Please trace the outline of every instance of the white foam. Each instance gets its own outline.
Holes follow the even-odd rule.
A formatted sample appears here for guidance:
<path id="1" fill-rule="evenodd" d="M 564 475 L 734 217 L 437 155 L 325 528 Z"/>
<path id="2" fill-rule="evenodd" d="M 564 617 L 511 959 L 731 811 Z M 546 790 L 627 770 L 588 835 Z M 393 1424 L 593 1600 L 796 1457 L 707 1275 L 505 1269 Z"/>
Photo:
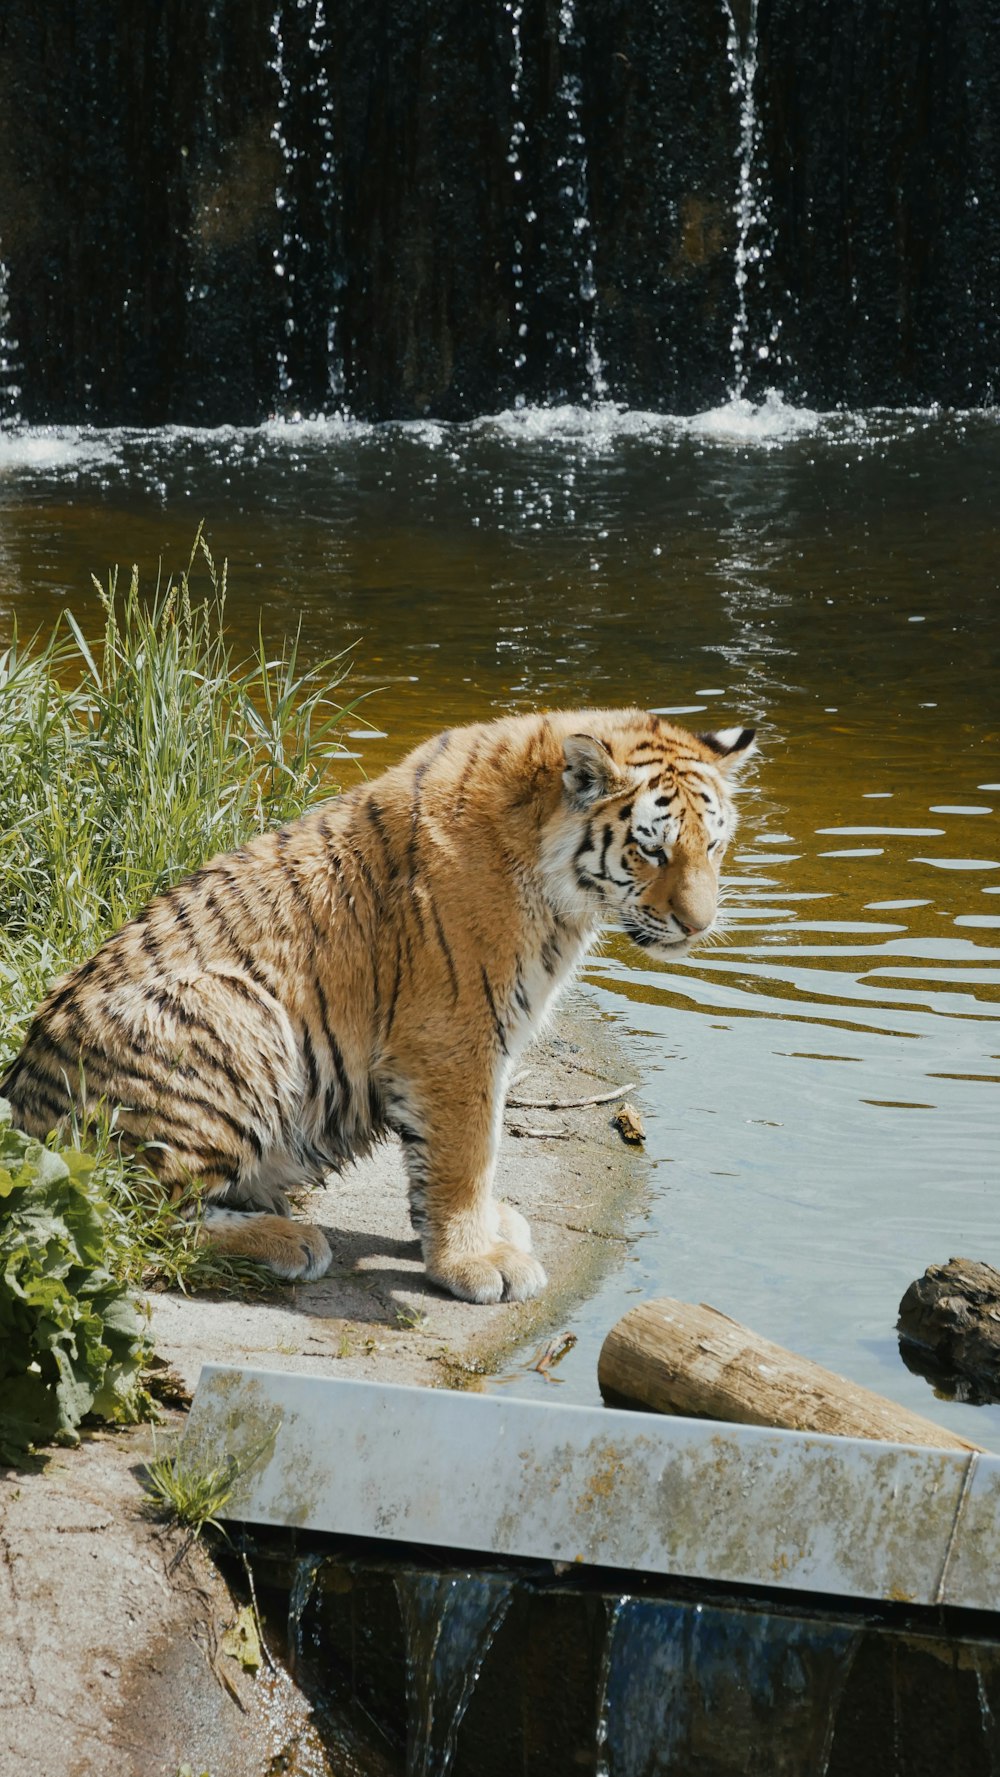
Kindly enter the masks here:
<path id="1" fill-rule="evenodd" d="M 762 403 L 754 403 L 744 398 L 732 398 L 722 406 L 700 413 L 687 422 L 686 429 L 691 435 L 716 441 L 771 446 L 822 431 L 828 416 L 812 410 L 790 406 L 778 391 L 769 388 Z"/>
<path id="2" fill-rule="evenodd" d="M 493 437 L 516 444 L 566 444 L 601 454 L 630 439 L 682 446 L 691 440 L 705 447 L 772 450 L 812 437 L 836 446 L 886 444 L 935 424 L 993 418 L 988 410 L 886 409 L 819 411 L 790 405 L 779 391 L 771 389 L 760 403 L 735 398 L 692 417 L 628 408 L 614 401 L 522 406 L 460 422 L 423 419 L 374 422 L 356 419 L 341 411 L 318 415 L 273 417 L 255 426 L 206 427 L 171 425 L 150 428 L 73 426 L 0 426 L 0 473 L 64 468 L 118 461 L 133 447 L 161 452 L 190 444 L 236 456 L 264 445 L 280 451 L 301 445 L 334 449 L 396 436 L 428 449 L 460 447 L 465 438 Z"/>
<path id="3" fill-rule="evenodd" d="M 598 401 L 586 408 L 582 403 L 566 402 L 554 407 L 513 407 L 468 422 L 473 431 L 489 433 L 514 441 L 543 442 L 564 439 L 596 449 L 608 448 L 622 438 L 646 438 L 659 435 L 680 436 L 685 423 L 671 414 L 645 413 L 640 409 L 620 406 L 617 401 Z"/>
<path id="4" fill-rule="evenodd" d="M 8 429 L 0 428 L 0 472 L 26 469 L 69 466 L 94 460 L 108 454 L 106 445 L 99 441 L 102 437 L 86 428 L 68 427 L 18 427 Z"/>

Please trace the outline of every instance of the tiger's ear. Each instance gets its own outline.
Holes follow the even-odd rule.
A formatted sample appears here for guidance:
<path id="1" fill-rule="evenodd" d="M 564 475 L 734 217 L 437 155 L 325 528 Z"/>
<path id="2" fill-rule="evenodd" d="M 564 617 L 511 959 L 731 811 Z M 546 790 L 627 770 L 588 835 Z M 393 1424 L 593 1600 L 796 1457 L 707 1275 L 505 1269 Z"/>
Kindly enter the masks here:
<path id="1" fill-rule="evenodd" d="M 720 770 L 727 775 L 736 775 L 757 751 L 754 729 L 731 728 L 724 730 L 699 734 L 698 739 L 714 753 Z"/>
<path id="2" fill-rule="evenodd" d="M 567 798 L 573 806 L 579 809 L 586 809 L 599 801 L 627 788 L 627 780 L 616 764 L 605 743 L 587 733 L 567 736 L 563 743 L 565 766 L 562 776 Z"/>

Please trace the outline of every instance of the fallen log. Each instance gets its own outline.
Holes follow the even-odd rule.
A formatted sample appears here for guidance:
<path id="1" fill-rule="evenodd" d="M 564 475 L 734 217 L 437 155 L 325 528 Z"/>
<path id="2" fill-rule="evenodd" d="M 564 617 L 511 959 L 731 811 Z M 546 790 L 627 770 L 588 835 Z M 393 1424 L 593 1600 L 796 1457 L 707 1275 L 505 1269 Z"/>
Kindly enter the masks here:
<path id="1" fill-rule="evenodd" d="M 977 1450 L 980 1446 L 760 1336 L 711 1307 L 662 1298 L 637 1305 L 614 1326 L 605 1339 L 599 1358 L 598 1376 L 602 1394 L 611 1401 L 687 1416 L 924 1446 Z"/>
<path id="2" fill-rule="evenodd" d="M 969 1401 L 992 1402 L 1000 1401 L 1000 1272 L 989 1264 L 954 1257 L 946 1264 L 929 1266 L 922 1277 L 910 1285 L 900 1303 L 897 1327 L 904 1361 L 939 1385 Z"/>

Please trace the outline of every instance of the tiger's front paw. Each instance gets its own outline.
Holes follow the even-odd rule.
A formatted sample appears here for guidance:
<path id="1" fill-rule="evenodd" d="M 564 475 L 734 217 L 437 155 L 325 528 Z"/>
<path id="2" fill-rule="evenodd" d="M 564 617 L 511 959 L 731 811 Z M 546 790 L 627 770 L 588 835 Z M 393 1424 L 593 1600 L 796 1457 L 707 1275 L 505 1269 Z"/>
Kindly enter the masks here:
<path id="1" fill-rule="evenodd" d="M 496 1204 L 497 1220 L 497 1232 L 501 1240 L 517 1248 L 523 1253 L 530 1253 L 532 1249 L 532 1238 L 530 1226 L 523 1215 L 509 1204 L 501 1202 Z"/>
<path id="2" fill-rule="evenodd" d="M 427 1274 L 431 1280 L 460 1299 L 480 1304 L 529 1300 L 541 1292 L 548 1279 L 540 1263 L 528 1253 L 501 1239 L 487 1253 L 457 1258 L 427 1258 Z"/>

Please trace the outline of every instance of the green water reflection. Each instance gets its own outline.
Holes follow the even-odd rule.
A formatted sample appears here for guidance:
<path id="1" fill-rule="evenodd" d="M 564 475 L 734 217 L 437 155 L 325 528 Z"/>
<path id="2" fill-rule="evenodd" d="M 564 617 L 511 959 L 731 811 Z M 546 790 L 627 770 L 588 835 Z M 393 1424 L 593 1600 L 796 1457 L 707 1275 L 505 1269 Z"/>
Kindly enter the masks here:
<path id="1" fill-rule="evenodd" d="M 699 725 L 757 721 L 763 757 L 743 799 L 744 825 L 728 869 L 727 942 L 667 971 L 615 939 L 587 970 L 592 1004 L 619 1028 L 639 1077 L 652 1165 L 652 1204 L 631 1258 L 580 1316 L 562 1398 L 591 1398 L 598 1333 L 644 1289 L 709 1301 L 767 1334 L 996 1446 L 1000 1411 L 944 1403 L 901 1366 L 892 1330 L 902 1290 L 928 1264 L 959 1254 L 998 1262 L 997 1091 L 1000 1080 L 1000 612 L 996 486 L 1000 432 L 992 416 L 850 416 L 772 435 L 722 438 L 713 430 L 623 416 L 564 413 L 467 426 L 273 428 L 251 433 L 70 435 L 0 441 L 0 628 L 90 604 L 89 575 L 113 562 L 177 565 L 202 518 L 217 555 L 229 557 L 233 627 L 276 636 L 300 620 L 313 656 L 354 644 L 353 688 L 371 691 L 354 769 L 378 770 L 418 738 L 462 719 L 539 704 L 638 701 Z"/>

